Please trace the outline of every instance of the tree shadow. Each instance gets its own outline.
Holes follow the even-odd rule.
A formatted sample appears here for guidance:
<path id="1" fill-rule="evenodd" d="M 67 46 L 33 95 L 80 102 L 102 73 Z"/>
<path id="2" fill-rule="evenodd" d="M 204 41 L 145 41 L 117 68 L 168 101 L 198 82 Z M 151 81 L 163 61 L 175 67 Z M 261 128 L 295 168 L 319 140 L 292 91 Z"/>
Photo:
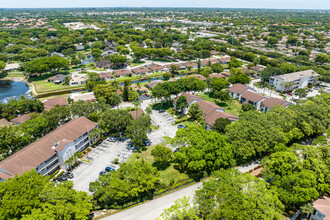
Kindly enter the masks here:
<path id="1" fill-rule="evenodd" d="M 162 171 L 166 170 L 169 166 L 170 167 L 171 164 L 169 162 L 165 163 L 161 163 L 153 162 L 152 165 L 154 167 L 158 169 L 156 170 Z"/>

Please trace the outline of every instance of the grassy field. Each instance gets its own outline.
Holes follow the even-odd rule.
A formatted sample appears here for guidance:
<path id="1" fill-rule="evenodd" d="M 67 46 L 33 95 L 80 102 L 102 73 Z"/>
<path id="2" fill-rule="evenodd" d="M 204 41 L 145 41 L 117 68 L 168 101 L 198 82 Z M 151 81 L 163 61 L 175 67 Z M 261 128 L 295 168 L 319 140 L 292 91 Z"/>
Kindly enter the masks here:
<path id="1" fill-rule="evenodd" d="M 159 73 L 155 73 L 147 75 L 139 76 L 125 77 L 121 77 L 116 79 L 117 82 L 125 82 L 123 81 L 128 80 L 132 81 L 137 80 L 141 78 L 145 78 L 146 79 L 148 77 L 152 78 L 156 77 L 160 77 L 164 75 L 163 74 L 162 72 L 157 72 Z M 111 83 L 114 80 L 110 80 Z"/>
<path id="2" fill-rule="evenodd" d="M 53 91 L 69 89 L 78 88 L 84 89 L 85 87 L 85 85 L 72 86 L 68 85 L 57 84 L 49 82 L 47 82 L 47 79 L 56 74 L 43 74 L 42 76 L 31 78 L 30 80 L 33 84 L 37 93 L 51 92 Z M 69 75 L 70 73 L 68 72 L 64 72 L 60 74 Z"/>
<path id="3" fill-rule="evenodd" d="M 19 71 L 14 71 L 12 72 L 2 73 L 0 74 L 0 78 L 8 77 L 12 77 L 15 78 L 15 77 L 19 78 L 23 78 L 24 76 L 23 72 Z"/>
<path id="4" fill-rule="evenodd" d="M 211 94 L 199 93 L 201 94 L 196 94 L 200 97 L 207 101 L 209 101 L 214 103 L 225 109 L 225 112 L 239 116 L 241 110 L 241 106 L 242 106 L 237 100 L 233 100 L 231 103 L 227 101 L 228 102 L 224 102 L 218 103 L 215 98 L 213 98 Z"/>
<path id="5" fill-rule="evenodd" d="M 181 173 L 173 167 L 173 164 L 172 164 L 164 170 L 160 170 L 160 175 L 161 183 L 165 185 L 167 187 L 174 186 L 178 184 L 187 182 L 191 180 L 186 174 L 182 173 Z M 150 146 L 152 147 L 148 147 L 146 151 L 138 152 L 133 153 L 133 154 L 127 161 L 128 164 L 132 164 L 136 161 L 143 160 L 149 163 L 153 163 L 154 159 L 154 158 L 151 154 L 152 149 L 156 148 L 154 147 L 156 146 Z"/>
<path id="6" fill-rule="evenodd" d="M 133 67 L 144 64 L 145 63 L 147 62 L 144 61 L 140 61 L 142 62 L 133 62 L 128 66 Z"/>

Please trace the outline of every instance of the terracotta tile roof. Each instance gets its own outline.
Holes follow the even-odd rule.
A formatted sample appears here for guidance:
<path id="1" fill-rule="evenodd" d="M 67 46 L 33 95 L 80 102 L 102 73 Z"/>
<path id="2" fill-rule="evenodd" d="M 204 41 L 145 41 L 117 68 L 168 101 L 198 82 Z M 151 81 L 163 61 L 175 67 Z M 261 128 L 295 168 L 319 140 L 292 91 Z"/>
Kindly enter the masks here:
<path id="1" fill-rule="evenodd" d="M 232 114 L 224 112 L 218 111 L 214 111 L 204 117 L 204 119 L 207 125 L 208 124 L 212 129 L 215 122 L 218 118 L 225 118 L 223 119 L 227 118 L 231 120 L 231 121 L 235 121 L 239 119 L 238 117 Z"/>
<path id="2" fill-rule="evenodd" d="M 229 71 L 224 72 L 220 73 L 226 77 L 230 76 L 231 74 L 231 72 Z"/>
<path id="3" fill-rule="evenodd" d="M 207 115 L 214 111 L 220 110 L 223 111 L 225 110 L 223 108 L 219 106 L 214 103 L 203 100 L 201 100 L 197 102 L 199 105 L 199 109 L 202 109 L 204 114 Z"/>
<path id="4" fill-rule="evenodd" d="M 231 59 L 230 57 L 222 57 L 218 59 L 223 63 L 229 62 Z"/>
<path id="5" fill-rule="evenodd" d="M 165 68 L 164 66 L 156 64 L 148 66 L 149 69 L 154 70 L 161 70 Z"/>
<path id="6" fill-rule="evenodd" d="M 134 89 L 136 91 L 147 91 L 148 89 L 144 86 L 142 85 L 141 84 L 139 89 L 138 85 L 134 84 L 131 85 L 132 89 Z"/>
<path id="7" fill-rule="evenodd" d="M 323 196 L 321 197 L 312 203 L 313 207 L 321 212 L 325 215 L 325 218 L 322 220 L 330 220 L 330 197 Z"/>
<path id="8" fill-rule="evenodd" d="M 146 83 L 146 86 L 149 88 L 153 89 L 157 84 L 164 83 L 164 81 L 160 80 L 155 80 L 153 81 L 152 81 L 148 83 Z"/>
<path id="9" fill-rule="evenodd" d="M 242 94 L 242 98 L 244 98 L 248 100 L 253 102 L 257 102 L 265 98 L 265 97 L 254 92 L 248 91 L 247 91 Z"/>
<path id="10" fill-rule="evenodd" d="M 181 94 L 186 97 L 187 101 L 187 103 L 189 103 L 195 100 L 202 100 L 204 99 L 198 96 L 187 93 L 183 93 L 185 94 Z M 176 102 L 179 98 L 181 96 L 179 96 L 172 101 L 175 103 L 176 103 Z"/>
<path id="11" fill-rule="evenodd" d="M 132 73 L 129 69 L 128 69 L 120 69 L 112 71 L 118 76 L 125 75 L 133 74 Z"/>
<path id="12" fill-rule="evenodd" d="M 220 52 L 213 50 L 209 52 L 212 54 L 210 55 L 215 55 L 220 54 Z"/>
<path id="13" fill-rule="evenodd" d="M 249 68 L 243 67 L 241 68 L 240 68 L 244 74 L 245 74 L 248 69 Z"/>
<path id="14" fill-rule="evenodd" d="M 6 126 L 10 126 L 12 124 L 5 119 L 3 118 L 1 119 L 0 120 L 0 129 Z"/>
<path id="15" fill-rule="evenodd" d="M 112 78 L 113 78 L 113 74 L 110 72 L 103 72 L 99 74 L 99 76 L 101 79 Z"/>
<path id="16" fill-rule="evenodd" d="M 130 111 L 129 113 L 132 115 L 134 119 L 139 119 L 142 114 L 144 114 L 144 111 L 141 109 L 137 109 L 139 110 Z"/>
<path id="17" fill-rule="evenodd" d="M 210 74 L 209 77 L 211 78 L 215 77 L 216 78 L 225 78 L 225 76 L 218 73 L 212 73 L 214 74 Z"/>
<path id="18" fill-rule="evenodd" d="M 11 120 L 11 122 L 19 124 L 21 124 L 25 122 L 30 119 L 30 115 L 28 114 L 24 114 L 22 115 L 17 117 Z"/>
<path id="19" fill-rule="evenodd" d="M 228 89 L 228 92 L 236 93 L 244 91 L 248 89 L 249 87 L 245 85 L 238 83 L 237 83 L 233 85 Z"/>
<path id="20" fill-rule="evenodd" d="M 181 63 L 181 65 L 186 67 L 191 66 L 192 67 L 197 66 L 197 64 L 193 62 L 184 62 L 186 63 Z"/>
<path id="21" fill-rule="evenodd" d="M 68 105 L 67 99 L 64 97 L 57 97 L 55 98 L 51 98 L 44 101 L 43 102 L 44 106 L 44 110 L 49 111 L 49 110 L 57 105 L 61 106 L 65 106 Z"/>
<path id="22" fill-rule="evenodd" d="M 264 106 L 270 109 L 271 108 L 272 108 L 277 105 L 284 106 L 286 106 L 291 103 L 289 103 L 285 100 L 277 98 L 271 97 L 266 99 L 261 102 L 261 106 Z"/>
<path id="23" fill-rule="evenodd" d="M 257 72 L 259 72 L 265 69 L 265 67 L 257 65 L 257 66 L 249 68 Z"/>
<path id="24" fill-rule="evenodd" d="M 152 71 L 147 68 L 143 67 L 139 67 L 131 70 L 133 71 L 131 72 L 138 73 L 148 73 Z"/>
<path id="25" fill-rule="evenodd" d="M 0 178 L 6 179 L 9 177 L 13 178 L 16 174 L 20 175 L 35 168 L 43 162 L 52 157 L 56 153 L 53 147 L 56 143 L 63 141 L 65 142 L 69 140 L 72 142 L 77 139 L 88 131 L 92 130 L 98 123 L 93 122 L 85 117 L 81 117 L 72 120 L 29 145 L 26 147 L 0 162 Z M 3 173 L 6 172 L 7 174 Z"/>
<path id="26" fill-rule="evenodd" d="M 197 74 L 193 75 L 189 75 L 188 77 L 192 77 L 205 81 L 206 79 L 204 76 Z"/>

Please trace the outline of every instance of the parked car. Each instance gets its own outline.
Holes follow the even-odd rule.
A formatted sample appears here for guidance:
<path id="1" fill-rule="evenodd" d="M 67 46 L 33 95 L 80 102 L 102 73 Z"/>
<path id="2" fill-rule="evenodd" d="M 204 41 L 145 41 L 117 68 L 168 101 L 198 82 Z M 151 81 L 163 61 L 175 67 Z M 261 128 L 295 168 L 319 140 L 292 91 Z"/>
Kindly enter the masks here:
<path id="1" fill-rule="evenodd" d="M 63 181 L 67 181 L 69 179 L 63 175 L 57 178 L 57 180 L 61 182 Z"/>
<path id="2" fill-rule="evenodd" d="M 185 129 L 187 127 L 185 125 L 181 124 L 180 124 L 176 127 L 179 129 Z"/>
<path id="3" fill-rule="evenodd" d="M 108 137 L 107 140 L 111 142 L 116 142 L 116 138 L 112 137 Z"/>
<path id="4" fill-rule="evenodd" d="M 109 173 L 105 171 L 101 171 L 99 174 L 100 176 L 106 174 L 107 174 Z"/>
<path id="5" fill-rule="evenodd" d="M 145 96 L 147 97 L 151 96 L 147 93 L 145 93 Z"/>
<path id="6" fill-rule="evenodd" d="M 110 167 L 106 167 L 105 170 L 107 172 L 115 171 L 116 170 Z"/>
<path id="7" fill-rule="evenodd" d="M 288 92 L 287 94 L 291 96 L 294 95 L 292 93 Z"/>
<path id="8" fill-rule="evenodd" d="M 144 141 L 144 145 L 146 146 L 150 146 L 151 144 L 149 140 L 148 139 Z"/>
<path id="9" fill-rule="evenodd" d="M 63 176 L 67 178 L 71 179 L 75 176 L 70 172 L 68 172 L 63 175 Z"/>
<path id="10" fill-rule="evenodd" d="M 160 113 L 164 113 L 166 111 L 164 109 L 160 109 L 159 112 Z"/>

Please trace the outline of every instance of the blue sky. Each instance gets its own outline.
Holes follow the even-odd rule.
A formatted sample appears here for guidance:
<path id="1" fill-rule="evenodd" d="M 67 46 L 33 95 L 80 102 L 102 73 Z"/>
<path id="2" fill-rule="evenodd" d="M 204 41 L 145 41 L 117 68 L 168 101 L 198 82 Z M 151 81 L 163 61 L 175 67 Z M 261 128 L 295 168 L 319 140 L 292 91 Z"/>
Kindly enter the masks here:
<path id="1" fill-rule="evenodd" d="M 209 7 L 232 8 L 265 8 L 288 9 L 330 9 L 330 0 L 259 0 L 0 0 L 0 8 L 39 8 L 70 7 Z"/>

